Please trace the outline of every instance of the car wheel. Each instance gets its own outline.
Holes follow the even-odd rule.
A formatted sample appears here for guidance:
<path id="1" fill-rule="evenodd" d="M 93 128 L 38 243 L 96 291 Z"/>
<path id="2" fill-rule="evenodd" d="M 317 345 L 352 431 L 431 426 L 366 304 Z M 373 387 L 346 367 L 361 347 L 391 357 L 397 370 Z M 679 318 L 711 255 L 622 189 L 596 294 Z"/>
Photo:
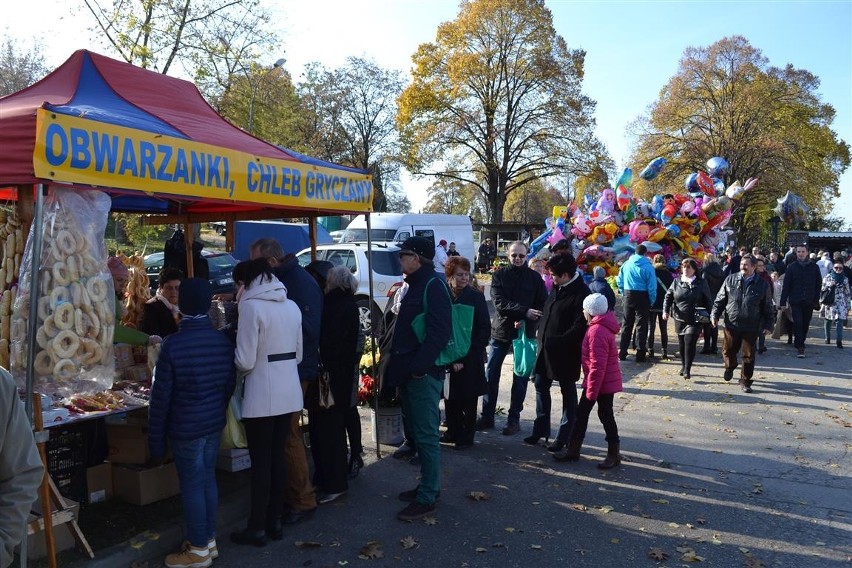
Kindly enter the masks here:
<path id="1" fill-rule="evenodd" d="M 381 312 L 376 304 L 369 301 L 367 298 L 361 297 L 356 300 L 356 304 L 358 308 L 360 324 L 365 335 L 370 335 L 373 330 L 373 321 L 377 324 L 382 316 Z"/>

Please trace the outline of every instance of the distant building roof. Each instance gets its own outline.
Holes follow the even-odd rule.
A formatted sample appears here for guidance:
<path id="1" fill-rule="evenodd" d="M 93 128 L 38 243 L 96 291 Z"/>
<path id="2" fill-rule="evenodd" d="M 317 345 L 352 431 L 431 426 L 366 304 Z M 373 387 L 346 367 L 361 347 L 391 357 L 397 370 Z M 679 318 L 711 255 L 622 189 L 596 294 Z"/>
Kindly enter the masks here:
<path id="1" fill-rule="evenodd" d="M 852 239 L 852 232 L 847 231 L 845 232 L 834 232 L 812 231 L 808 231 L 808 238 L 833 239 L 841 239 L 845 240 Z"/>

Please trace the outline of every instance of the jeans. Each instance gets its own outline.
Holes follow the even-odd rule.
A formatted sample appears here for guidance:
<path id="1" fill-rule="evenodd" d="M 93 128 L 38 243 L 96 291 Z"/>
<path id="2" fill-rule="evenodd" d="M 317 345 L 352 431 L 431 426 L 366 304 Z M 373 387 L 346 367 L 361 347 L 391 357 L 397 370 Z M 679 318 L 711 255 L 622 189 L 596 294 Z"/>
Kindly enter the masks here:
<path id="1" fill-rule="evenodd" d="M 587 430 L 589 417 L 592 409 L 597 402 L 598 408 L 598 416 L 604 428 L 606 435 L 606 441 L 609 443 L 620 443 L 617 425 L 615 420 L 613 408 L 614 393 L 604 394 L 599 395 L 597 401 L 592 401 L 586 398 L 586 393 L 584 388 L 577 408 L 575 423 L 570 436 L 571 440 L 582 441 L 585 437 Z"/>
<path id="2" fill-rule="evenodd" d="M 298 418 L 298 413 L 289 413 L 270 417 L 243 418 L 251 462 L 251 480 L 250 495 L 251 509 L 247 528 L 252 531 L 260 531 L 273 524 L 282 514 L 285 490 L 288 479 L 288 446 L 293 420 Z M 305 460 L 301 434 L 298 436 L 299 448 Z"/>
<path id="3" fill-rule="evenodd" d="M 418 488 L 417 501 L 427 505 L 435 502 L 440 491 L 440 448 L 439 435 L 440 417 L 439 404 L 443 388 L 443 381 L 429 375 L 419 378 L 411 378 L 401 386 L 403 409 L 413 436 L 420 459 L 421 469 L 421 478 Z"/>
<path id="4" fill-rule="evenodd" d="M 843 339 L 843 335 L 844 321 L 846 320 L 840 319 L 832 320 L 826 319 L 824 322 L 825 339 L 827 343 L 831 341 L 831 332 L 830 334 L 831 327 L 835 327 L 836 342 L 841 345 Z"/>
<path id="5" fill-rule="evenodd" d="M 648 292 L 642 291 L 626 290 L 624 296 L 624 325 L 620 340 L 619 353 L 622 357 L 626 355 L 634 330 L 634 323 L 637 327 L 637 359 L 641 360 L 646 357 L 646 351 L 650 314 L 650 304 Z"/>
<path id="6" fill-rule="evenodd" d="M 486 365 L 487 393 L 483 396 L 481 417 L 483 421 L 493 425 L 499 391 L 499 387 L 502 365 L 512 346 L 511 341 L 501 341 L 491 338 L 489 346 L 489 354 Z M 511 390 L 510 408 L 508 412 L 507 423 L 519 423 L 520 415 L 526 395 L 529 378 L 518 376 L 513 374 L 513 380 Z"/>
<path id="7" fill-rule="evenodd" d="M 206 547 L 209 540 L 215 537 L 218 502 L 218 492 L 215 473 L 216 461 L 220 443 L 221 431 L 201 438 L 185 441 L 171 439 L 170 441 L 178 474 L 187 528 L 187 538 L 194 547 Z"/>
<path id="8" fill-rule="evenodd" d="M 551 438 L 551 425 L 550 421 L 552 401 L 550 390 L 554 380 L 537 374 L 534 381 L 536 394 L 536 417 L 534 422 L 532 436 Z M 571 381 L 559 381 L 563 401 L 563 405 L 559 428 L 555 441 L 567 444 L 573 426 L 577 404 L 577 393 L 575 383 Z"/>
<path id="9" fill-rule="evenodd" d="M 742 348 L 743 365 L 741 373 L 741 379 L 747 381 L 751 381 L 755 365 L 755 361 L 757 332 L 742 332 L 725 327 L 724 332 L 723 355 L 723 361 L 726 369 L 734 370 L 737 366 L 737 354 Z"/>
<path id="10" fill-rule="evenodd" d="M 806 339 L 813 313 L 813 308 L 812 304 L 804 303 L 791 304 L 793 323 L 793 329 L 794 347 L 804 349 Z"/>

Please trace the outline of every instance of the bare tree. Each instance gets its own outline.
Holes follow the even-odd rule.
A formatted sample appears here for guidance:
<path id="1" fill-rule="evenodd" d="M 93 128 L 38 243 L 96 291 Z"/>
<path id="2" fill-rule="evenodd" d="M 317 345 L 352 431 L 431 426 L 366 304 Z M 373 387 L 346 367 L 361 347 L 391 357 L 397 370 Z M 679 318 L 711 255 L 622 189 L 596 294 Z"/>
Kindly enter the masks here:
<path id="1" fill-rule="evenodd" d="M 41 50 L 35 42 L 30 49 L 21 48 L 20 43 L 7 36 L 0 47 L 0 96 L 11 94 L 28 87 L 46 75 L 48 71 L 45 65 L 44 58 Z"/>

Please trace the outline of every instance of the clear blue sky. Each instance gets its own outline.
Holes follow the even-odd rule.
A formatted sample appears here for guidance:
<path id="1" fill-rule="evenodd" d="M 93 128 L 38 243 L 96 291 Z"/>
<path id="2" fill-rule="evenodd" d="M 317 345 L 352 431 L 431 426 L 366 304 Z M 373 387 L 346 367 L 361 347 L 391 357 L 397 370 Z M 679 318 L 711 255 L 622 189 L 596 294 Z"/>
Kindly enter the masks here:
<path id="1" fill-rule="evenodd" d="M 726 36 L 743 35 L 776 66 L 793 65 L 810 71 L 820 78 L 822 99 L 838 111 L 833 128 L 847 143 L 852 143 L 852 0 L 732 2 L 718 1 L 589 1 L 551 0 L 546 3 L 553 13 L 555 28 L 571 48 L 581 48 L 587 51 L 584 91 L 597 102 L 598 136 L 606 143 L 617 165 L 622 168 L 629 153 L 626 126 L 654 101 L 665 84 L 675 74 L 685 47 L 707 46 Z M 288 58 L 287 67 L 297 80 L 305 63 L 318 60 L 328 67 L 340 66 L 349 55 L 373 57 L 381 66 L 409 71 L 411 55 L 420 43 L 433 41 L 438 23 L 456 18 L 459 6 L 457 0 L 340 0 L 278 1 L 264 0 L 275 13 L 275 24 L 283 39 L 280 53 L 269 53 L 270 64 L 281 56 Z M 87 41 L 90 24 L 79 0 L 31 0 L 5 7 L 7 30 L 22 39 L 40 38 L 49 64 L 58 66 L 74 49 L 85 47 L 108 54 L 106 48 Z M 834 213 L 852 221 L 852 170 L 841 178 L 841 198 L 834 203 Z M 422 183 L 405 181 L 415 208 L 426 202 Z"/>

